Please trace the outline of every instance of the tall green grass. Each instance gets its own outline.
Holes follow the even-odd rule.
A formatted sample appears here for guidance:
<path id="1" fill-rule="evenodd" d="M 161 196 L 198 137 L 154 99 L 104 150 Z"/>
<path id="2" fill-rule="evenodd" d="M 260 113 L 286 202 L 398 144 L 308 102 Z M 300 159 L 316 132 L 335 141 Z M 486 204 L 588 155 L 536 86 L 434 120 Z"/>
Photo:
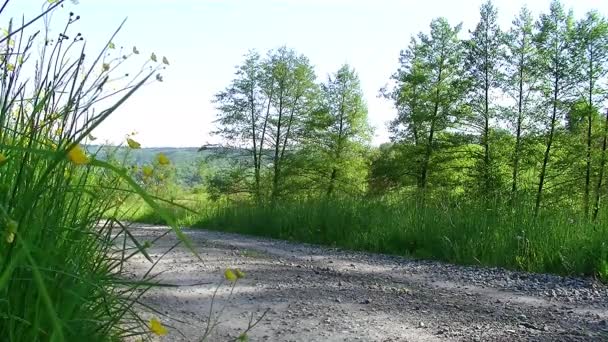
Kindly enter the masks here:
<path id="1" fill-rule="evenodd" d="M 456 203 L 419 206 L 415 201 L 388 199 L 361 200 L 347 199 L 326 200 L 318 200 L 281 203 L 273 207 L 260 207 L 248 204 L 228 205 L 218 205 L 205 211 L 196 226 L 234 232 L 341 247 L 347 249 L 412 256 L 417 258 L 432 259 L 462 264 L 497 266 L 536 272 L 549 272 L 561 274 L 597 275 L 608 279 L 606 267 L 608 263 L 608 225 L 588 223 L 567 210 L 548 212 L 536 219 L 528 206 L 512 209 L 465 205 Z"/>
<path id="2" fill-rule="evenodd" d="M 131 197 L 122 204 L 119 208 L 120 215 L 125 221 L 160 225 L 168 223 L 163 215 L 169 215 L 178 226 L 190 226 L 197 222 L 201 218 L 199 208 L 207 208 L 215 203 L 207 199 L 204 194 L 187 194 L 183 193 L 173 199 L 169 200 L 161 200 L 158 204 L 164 211 L 161 213 L 153 208 L 140 198 L 136 197 Z M 162 194 L 156 199 L 165 198 Z"/>
<path id="3" fill-rule="evenodd" d="M 150 78 L 151 72 L 146 71 L 130 82 L 124 82 L 121 90 L 108 92 L 103 89 L 113 86 L 110 74 L 130 56 L 112 56 L 107 47 L 98 55 L 85 55 L 83 38 L 71 28 L 80 18 L 61 9 L 62 1 L 47 2 L 42 15 L 52 12 L 65 19 L 58 36 L 49 36 L 49 30 L 36 31 L 26 26 L 9 24 L 7 34 L 0 42 L 0 339 L 10 341 L 113 341 L 145 332 L 144 324 L 135 311 L 138 297 L 149 285 L 146 280 L 128 281 L 122 275 L 123 263 L 133 254 L 146 251 L 135 241 L 130 241 L 131 250 L 125 253 L 116 247 L 118 239 L 132 239 L 126 228 L 119 223 L 117 217 L 102 221 L 127 192 L 145 195 L 122 167 L 97 160 L 94 155 L 87 155 L 83 146 L 92 139 L 90 133 Z M 105 104 L 104 110 L 97 110 L 101 103 Z"/>

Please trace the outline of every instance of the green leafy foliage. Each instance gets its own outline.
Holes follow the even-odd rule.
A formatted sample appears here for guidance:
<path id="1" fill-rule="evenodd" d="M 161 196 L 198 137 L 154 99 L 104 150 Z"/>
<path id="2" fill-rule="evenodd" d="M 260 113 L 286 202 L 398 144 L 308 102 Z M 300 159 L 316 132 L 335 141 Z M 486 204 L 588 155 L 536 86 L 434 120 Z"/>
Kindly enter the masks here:
<path id="1" fill-rule="evenodd" d="M 372 131 L 367 120 L 367 111 L 358 77 L 355 71 L 345 64 L 333 75 L 328 78 L 327 83 L 321 85 L 321 92 L 319 100 L 318 109 L 314 110 L 306 125 L 306 135 L 303 149 L 299 156 L 306 159 L 298 169 L 309 169 L 311 185 L 330 196 L 336 193 L 351 195 L 362 193 L 365 189 L 365 180 L 367 176 L 367 164 L 366 151 Z"/>
<path id="2" fill-rule="evenodd" d="M 392 102 L 397 115 L 389 124 L 392 142 L 370 148 L 367 112 L 356 74 L 350 66 L 343 66 L 324 83 L 317 84 L 307 59 L 286 48 L 270 51 L 265 58 L 254 52 L 248 53 L 230 85 L 216 96 L 218 111 L 218 134 L 243 153 L 209 178 L 216 207 L 202 215 L 201 223 L 238 231 L 374 251 L 429 257 L 457 262 L 504 266 L 533 271 L 549 271 L 563 273 L 603 274 L 607 260 L 599 244 L 606 236 L 601 222 L 607 215 L 602 201 L 608 194 L 604 177 L 608 143 L 608 111 L 604 118 L 608 60 L 608 31 L 605 18 L 593 11 L 577 22 L 558 0 L 551 3 L 548 10 L 536 19 L 523 7 L 508 29 L 498 26 L 498 11 L 490 1 L 481 5 L 479 22 L 467 38 L 461 34 L 461 25 L 452 26 L 444 17 L 432 20 L 429 30 L 412 36 L 409 45 L 399 55 L 399 66 L 380 95 Z"/>
<path id="3" fill-rule="evenodd" d="M 504 47 L 503 40 L 503 34 L 497 23 L 497 10 L 489 0 L 481 6 L 480 15 L 480 20 L 475 29 L 471 34 L 471 38 L 465 42 L 466 49 L 465 68 L 469 82 L 468 105 L 470 109 L 467 125 L 472 129 L 479 132 L 479 142 L 483 151 L 479 154 L 475 169 L 476 177 L 480 181 L 475 183 L 479 197 L 493 197 L 504 184 L 504 179 L 500 178 L 501 173 L 497 172 L 498 165 L 494 156 L 493 130 L 492 123 L 496 119 L 498 110 L 496 100 L 503 77 L 503 71 L 501 67 Z"/>
<path id="4" fill-rule="evenodd" d="M 114 213 L 127 195 L 138 195 L 155 209 L 159 209 L 155 202 L 126 172 L 122 166 L 98 160 L 99 150 L 88 150 L 82 146 L 90 139 L 90 133 L 150 79 L 150 74 L 143 72 L 131 81 L 130 86 L 108 93 L 103 88 L 111 82 L 107 74 L 122 65 L 123 57 L 114 58 L 108 42 L 106 48 L 90 60 L 85 57 L 82 40 L 66 38 L 73 30 L 74 14 L 70 14 L 59 39 L 51 41 L 48 30 L 29 32 L 27 25 L 9 33 L 11 38 L 28 44 L 7 44 L 0 66 L 0 92 L 3 99 L 0 116 L 0 245 L 0 337 L 10 341 L 112 341 L 148 333 L 137 312 L 137 297 L 152 285 L 148 279 L 124 281 L 123 266 L 130 256 L 115 252 L 118 239 L 130 247 L 131 256 L 141 253 L 150 258 Z M 61 9 L 62 0 L 44 6 L 42 16 Z M 92 110 L 102 97 L 107 107 L 99 111 Z M 33 51 L 39 47 L 42 51 L 36 56 Z M 163 215 L 171 223 L 171 217 Z"/>

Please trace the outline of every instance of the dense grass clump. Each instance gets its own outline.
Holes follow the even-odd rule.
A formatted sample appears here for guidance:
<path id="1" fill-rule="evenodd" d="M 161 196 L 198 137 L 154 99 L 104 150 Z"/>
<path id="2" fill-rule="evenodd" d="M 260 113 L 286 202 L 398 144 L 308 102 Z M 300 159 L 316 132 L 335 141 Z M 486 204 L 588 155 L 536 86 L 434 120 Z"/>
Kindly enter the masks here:
<path id="1" fill-rule="evenodd" d="M 414 201 L 337 199 L 331 200 L 293 201 L 265 207 L 245 204 L 233 205 L 220 205 L 208 210 L 196 226 L 234 232 L 341 247 L 349 249 L 409 256 L 465 264 L 496 266 L 535 272 L 549 272 L 561 274 L 596 275 L 608 279 L 606 266 L 608 262 L 608 226 L 588 223 L 565 210 L 547 213 L 537 218 L 529 210 L 522 208 L 492 208 L 475 205 L 460 205 L 456 203 L 419 205 Z"/>
<path id="2" fill-rule="evenodd" d="M 147 71 L 128 82 L 110 85 L 120 88 L 109 93 L 102 90 L 112 83 L 108 74 L 131 56 L 121 53 L 115 58 L 109 51 L 113 46 L 110 40 L 101 54 L 85 58 L 82 35 L 71 29 L 80 18 L 61 9 L 62 1 L 49 2 L 40 18 L 52 12 L 64 17 L 66 22 L 58 38 L 48 30 L 37 31 L 31 27 L 17 27 L 10 25 L 5 37 L 0 39 L 0 228 L 0 339 L 10 341 L 112 341 L 142 333 L 146 323 L 141 321 L 135 311 L 138 295 L 149 286 L 143 281 L 126 281 L 122 274 L 123 263 L 132 255 L 145 251 L 137 242 L 131 241 L 132 250 L 126 252 L 115 249 L 117 239 L 134 239 L 112 214 L 110 220 L 103 220 L 126 195 L 142 191 L 127 175 L 126 169 L 98 159 L 83 147 L 92 140 L 91 132 L 153 75 Z M 102 100 L 105 110 L 93 110 Z"/>

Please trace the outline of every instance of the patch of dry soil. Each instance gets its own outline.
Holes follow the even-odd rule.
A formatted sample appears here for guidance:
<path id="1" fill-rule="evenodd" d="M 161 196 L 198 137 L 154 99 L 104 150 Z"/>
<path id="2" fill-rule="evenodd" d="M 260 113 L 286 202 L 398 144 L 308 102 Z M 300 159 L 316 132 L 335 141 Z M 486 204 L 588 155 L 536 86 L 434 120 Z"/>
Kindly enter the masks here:
<path id="1" fill-rule="evenodd" d="M 226 304 L 219 326 L 209 341 L 227 341 L 235 338 L 246 328 L 250 313 L 269 312 L 249 335 L 251 341 L 608 341 L 608 287 L 588 279 L 569 278 L 521 273 L 492 268 L 466 267 L 380 255 L 351 252 L 309 245 L 201 230 L 185 230 L 202 259 L 202 263 L 182 245 L 173 249 L 162 258 L 153 271 L 162 282 L 180 286 L 152 289 L 142 298 L 143 302 L 157 309 L 164 315 L 161 320 L 171 328 L 162 341 L 199 341 L 204 332 L 214 291 L 219 283 L 225 283 L 217 293 L 214 312 Z M 223 278 L 223 270 L 228 267 L 240 268 L 247 276 L 236 284 L 231 302 L 227 302 L 230 290 Z M 154 243 L 149 252 L 155 260 L 178 242 L 173 234 L 168 234 Z M 131 230 L 140 241 L 151 241 L 166 231 L 166 227 L 139 226 Z M 128 272 L 134 276 L 143 274 L 151 265 L 143 256 L 136 256 L 129 261 Z"/>

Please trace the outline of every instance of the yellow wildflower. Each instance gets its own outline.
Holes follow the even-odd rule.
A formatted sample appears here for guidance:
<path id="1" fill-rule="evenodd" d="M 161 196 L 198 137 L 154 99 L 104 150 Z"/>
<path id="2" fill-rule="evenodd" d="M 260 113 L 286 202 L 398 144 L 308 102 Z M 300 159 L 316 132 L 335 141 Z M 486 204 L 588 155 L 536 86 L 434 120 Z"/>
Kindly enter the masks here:
<path id="1" fill-rule="evenodd" d="M 73 163 L 77 165 L 82 165 L 87 164 L 91 161 L 90 160 L 86 155 L 85 151 L 84 150 L 80 145 L 76 145 L 71 149 L 69 150 L 68 155 L 69 160 Z"/>
<path id="2" fill-rule="evenodd" d="M 152 318 L 149 323 L 149 325 L 150 331 L 159 336 L 162 336 L 167 335 L 168 331 L 161 323 L 158 319 L 154 318 Z"/>
<path id="3" fill-rule="evenodd" d="M 14 242 L 15 234 L 17 231 L 18 223 L 13 220 L 9 219 L 6 224 L 7 234 L 6 238 L 6 242 L 10 244 Z"/>
<path id="4" fill-rule="evenodd" d="M 151 177 L 153 173 L 153 168 L 151 166 L 147 165 L 146 165 L 142 167 L 142 171 L 145 177 Z"/>
<path id="5" fill-rule="evenodd" d="M 112 42 L 111 41 L 108 45 L 108 48 L 111 49 L 115 49 L 115 44 Z"/>
<path id="6" fill-rule="evenodd" d="M 235 282 L 238 278 L 236 274 L 234 273 L 232 269 L 228 268 L 227 268 L 224 273 L 225 278 L 229 281 L 231 282 Z"/>
<path id="7" fill-rule="evenodd" d="M 127 138 L 127 142 L 128 146 L 132 149 L 139 149 L 141 148 L 141 144 L 138 142 L 130 138 Z"/>
<path id="8" fill-rule="evenodd" d="M 160 165 L 169 165 L 170 163 L 170 161 L 168 157 L 162 153 L 159 153 L 157 156 L 157 160 Z"/>
<path id="9" fill-rule="evenodd" d="M 234 272 L 237 278 L 240 279 L 245 277 L 245 273 L 238 269 L 235 269 Z"/>
<path id="10" fill-rule="evenodd" d="M 7 69 L 8 71 L 12 71 L 16 68 L 15 67 L 13 64 L 9 63 L 7 65 Z"/>

